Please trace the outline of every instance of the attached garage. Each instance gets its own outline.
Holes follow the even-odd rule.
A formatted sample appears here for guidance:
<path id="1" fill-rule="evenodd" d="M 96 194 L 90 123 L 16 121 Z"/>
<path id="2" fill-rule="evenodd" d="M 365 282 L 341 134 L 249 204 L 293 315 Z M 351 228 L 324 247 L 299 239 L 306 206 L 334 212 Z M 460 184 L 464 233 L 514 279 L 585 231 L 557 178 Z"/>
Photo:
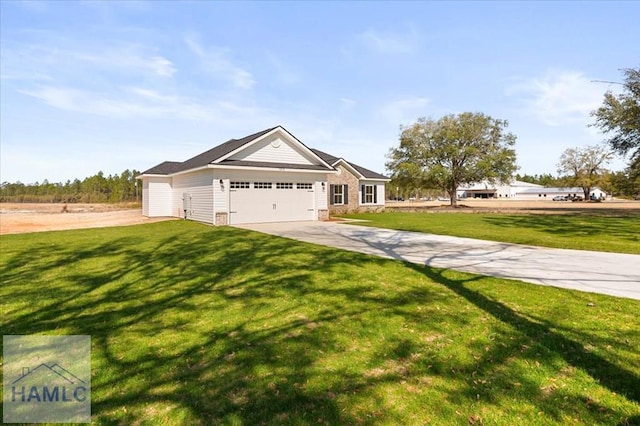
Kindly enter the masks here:
<path id="1" fill-rule="evenodd" d="M 299 221 L 316 220 L 314 184 L 305 182 L 279 181 L 230 181 L 229 200 L 229 224 L 236 224 L 266 222 Z"/>

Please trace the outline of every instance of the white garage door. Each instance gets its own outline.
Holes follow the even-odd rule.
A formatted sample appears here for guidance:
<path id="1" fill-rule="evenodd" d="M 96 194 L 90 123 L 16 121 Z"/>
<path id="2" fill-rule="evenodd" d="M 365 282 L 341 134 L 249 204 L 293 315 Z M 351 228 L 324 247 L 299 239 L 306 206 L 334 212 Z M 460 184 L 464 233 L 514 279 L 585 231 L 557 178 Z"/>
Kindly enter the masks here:
<path id="1" fill-rule="evenodd" d="M 313 184 L 309 183 L 262 181 L 232 181 L 230 187 L 230 224 L 315 220 Z"/>

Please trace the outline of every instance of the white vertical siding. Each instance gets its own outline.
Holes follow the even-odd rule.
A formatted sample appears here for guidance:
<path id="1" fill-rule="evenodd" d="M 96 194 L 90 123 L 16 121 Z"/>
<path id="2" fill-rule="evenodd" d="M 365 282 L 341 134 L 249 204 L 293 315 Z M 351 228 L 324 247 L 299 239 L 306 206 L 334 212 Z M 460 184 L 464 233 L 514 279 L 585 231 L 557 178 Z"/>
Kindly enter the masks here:
<path id="1" fill-rule="evenodd" d="M 322 181 L 316 181 L 314 187 L 316 195 L 315 199 L 316 209 L 316 220 L 317 218 L 317 210 L 326 210 L 328 207 L 328 196 L 329 186 L 328 181 L 324 180 Z M 322 183 L 324 183 L 324 187 L 323 189 Z"/>
<path id="2" fill-rule="evenodd" d="M 143 216 L 149 216 L 149 185 L 148 178 L 144 178 L 142 181 L 142 212 Z"/>
<path id="3" fill-rule="evenodd" d="M 171 207 L 172 199 L 172 191 L 171 178 L 150 177 L 145 179 L 145 185 L 147 194 L 147 216 L 152 217 L 172 216 L 172 211 Z M 143 198 L 145 192 L 143 188 Z M 143 199 L 143 206 L 145 203 Z"/>
<path id="4" fill-rule="evenodd" d="M 218 172 L 214 172 L 213 177 L 213 204 L 214 220 L 216 213 L 228 213 L 229 188 L 230 180 L 228 175 L 222 174 Z M 222 184 L 219 182 L 222 181 Z"/>
<path id="5" fill-rule="evenodd" d="M 377 205 L 385 205 L 385 186 L 384 182 L 376 185 L 377 197 Z"/>
<path id="6" fill-rule="evenodd" d="M 214 223 L 213 202 L 213 190 L 212 186 L 213 178 L 213 174 L 211 170 L 203 170 L 181 175 L 174 176 L 173 181 L 173 207 L 174 215 L 184 218 L 183 203 L 183 198 L 184 194 L 189 194 L 190 198 L 186 218 L 207 223 Z"/>

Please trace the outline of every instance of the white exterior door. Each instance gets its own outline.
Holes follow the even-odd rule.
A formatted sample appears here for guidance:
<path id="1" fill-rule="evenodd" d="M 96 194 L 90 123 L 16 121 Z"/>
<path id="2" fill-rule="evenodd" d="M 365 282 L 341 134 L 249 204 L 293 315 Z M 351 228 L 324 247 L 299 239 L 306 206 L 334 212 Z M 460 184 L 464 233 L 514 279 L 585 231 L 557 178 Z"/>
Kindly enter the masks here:
<path id="1" fill-rule="evenodd" d="M 315 220 L 316 216 L 314 201 L 315 196 L 312 184 L 304 184 L 292 182 L 257 181 L 245 182 L 232 182 L 229 194 L 229 224 L 235 224 L 269 222 L 298 221 Z"/>

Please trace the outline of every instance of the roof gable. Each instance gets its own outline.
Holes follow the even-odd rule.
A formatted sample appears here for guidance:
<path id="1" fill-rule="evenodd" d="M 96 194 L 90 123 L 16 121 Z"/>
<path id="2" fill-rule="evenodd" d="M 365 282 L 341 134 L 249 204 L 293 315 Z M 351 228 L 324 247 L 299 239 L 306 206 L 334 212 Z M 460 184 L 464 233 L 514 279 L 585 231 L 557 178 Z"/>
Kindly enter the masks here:
<path id="1" fill-rule="evenodd" d="M 180 171 L 188 170 L 204 166 L 213 163 L 222 158 L 231 152 L 233 152 L 250 142 L 274 130 L 275 127 L 238 139 L 232 139 L 194 157 L 183 162 Z"/>
<path id="2" fill-rule="evenodd" d="M 342 163 L 354 173 L 354 175 L 360 179 L 386 180 L 390 180 L 389 178 L 383 175 L 365 168 L 354 163 L 348 161 L 342 158 L 336 157 L 316 149 L 312 149 L 313 152 L 324 160 L 332 166 Z"/>
<path id="3" fill-rule="evenodd" d="M 249 142 L 215 161 L 218 164 L 224 164 L 233 161 L 237 161 L 273 163 L 283 163 L 302 166 L 319 166 L 332 167 L 296 138 L 279 125 L 267 133 L 255 138 Z"/>

